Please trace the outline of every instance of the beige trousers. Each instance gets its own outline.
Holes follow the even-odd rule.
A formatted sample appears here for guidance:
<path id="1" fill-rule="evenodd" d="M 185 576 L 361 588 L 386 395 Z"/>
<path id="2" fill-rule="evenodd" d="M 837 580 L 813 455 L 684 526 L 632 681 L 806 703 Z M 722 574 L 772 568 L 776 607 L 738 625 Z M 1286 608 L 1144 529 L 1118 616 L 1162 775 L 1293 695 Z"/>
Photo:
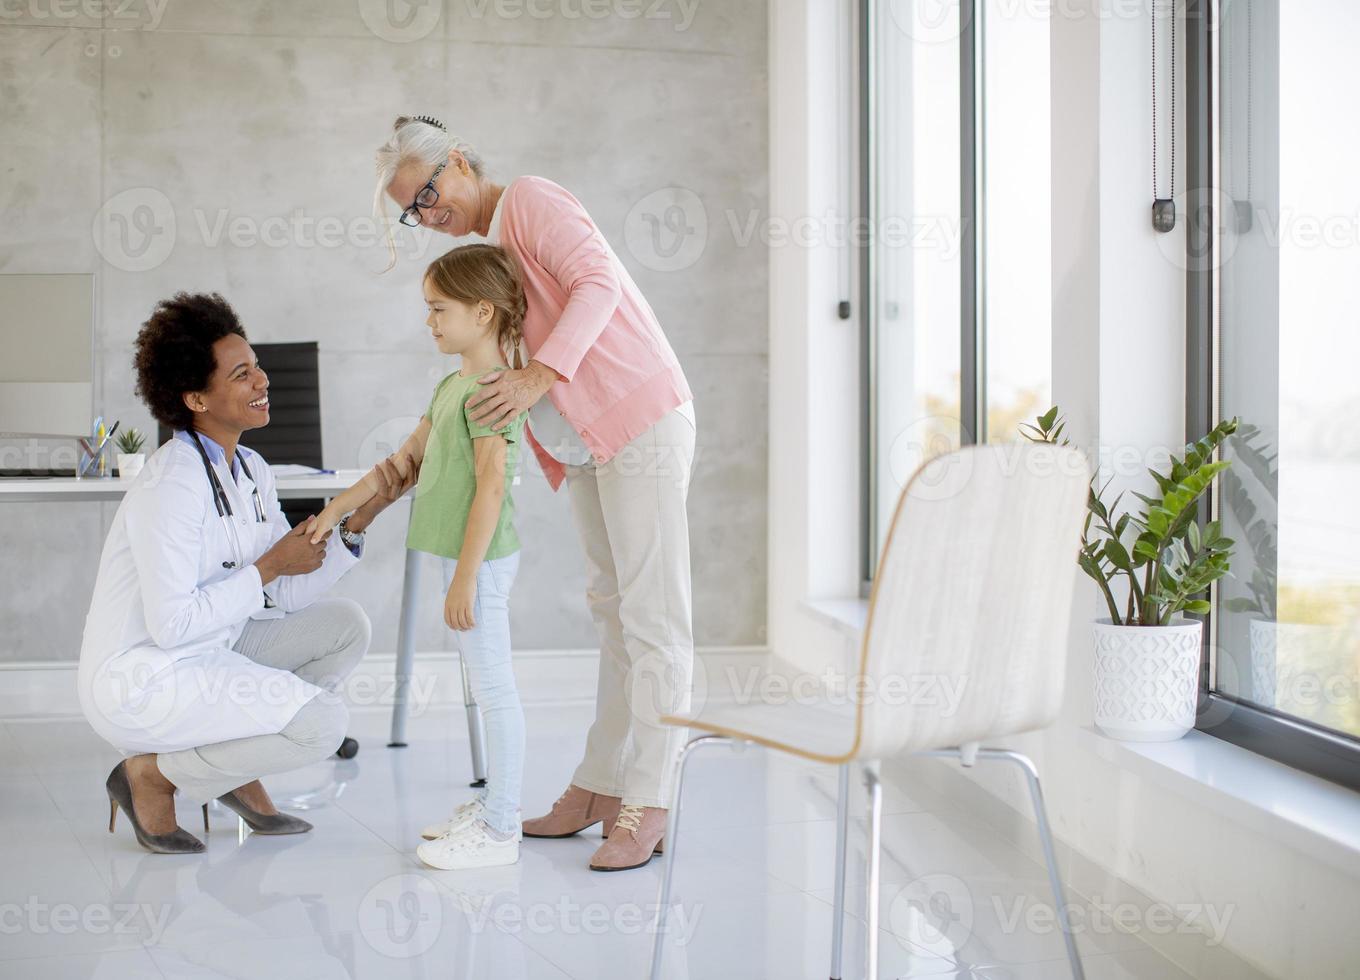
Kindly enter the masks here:
<path id="1" fill-rule="evenodd" d="M 571 782 L 596 793 L 621 797 L 624 803 L 667 808 L 672 796 L 675 764 L 688 730 L 660 724 L 662 714 L 683 714 L 689 709 L 693 663 L 692 595 L 686 503 L 695 451 L 695 427 L 691 405 L 670 412 L 604 464 L 567 465 L 567 482 L 573 513 L 587 561 L 587 599 L 601 643 L 595 720 L 588 733 L 585 755 Z"/>

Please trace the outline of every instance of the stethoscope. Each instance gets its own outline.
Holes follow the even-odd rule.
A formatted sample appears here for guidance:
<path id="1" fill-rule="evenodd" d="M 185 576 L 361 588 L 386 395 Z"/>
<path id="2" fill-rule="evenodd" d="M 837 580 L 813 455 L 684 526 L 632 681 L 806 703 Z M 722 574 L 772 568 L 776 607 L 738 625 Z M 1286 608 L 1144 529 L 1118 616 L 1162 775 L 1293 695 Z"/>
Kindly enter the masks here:
<path id="1" fill-rule="evenodd" d="M 235 527 L 234 514 L 230 501 L 196 431 L 191 430 L 190 434 L 199 454 L 213 491 L 215 507 L 225 527 L 229 529 L 229 536 L 232 540 L 236 561 L 222 563 L 223 568 L 235 568 L 243 561 L 239 538 Z M 257 523 L 264 523 L 266 519 L 258 487 L 238 447 L 236 451 L 236 460 L 239 464 L 243 473 L 252 482 L 252 497 Z"/>

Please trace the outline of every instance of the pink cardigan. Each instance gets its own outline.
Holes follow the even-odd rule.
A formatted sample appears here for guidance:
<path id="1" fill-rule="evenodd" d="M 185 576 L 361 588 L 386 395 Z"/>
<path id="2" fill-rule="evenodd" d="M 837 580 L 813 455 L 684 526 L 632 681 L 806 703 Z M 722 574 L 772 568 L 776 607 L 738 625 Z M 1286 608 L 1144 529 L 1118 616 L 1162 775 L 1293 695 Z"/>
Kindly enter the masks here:
<path id="1" fill-rule="evenodd" d="M 629 442 L 693 396 L 678 361 L 648 303 L 583 206 L 567 190 L 542 177 L 524 176 L 510 182 L 500 203 L 500 244 L 519 262 L 528 306 L 523 329 L 528 354 L 564 377 L 549 388 L 548 397 L 578 433 L 598 464 L 604 464 Z M 530 431 L 530 443 L 554 491 L 565 479 L 565 467 L 543 449 Z"/>

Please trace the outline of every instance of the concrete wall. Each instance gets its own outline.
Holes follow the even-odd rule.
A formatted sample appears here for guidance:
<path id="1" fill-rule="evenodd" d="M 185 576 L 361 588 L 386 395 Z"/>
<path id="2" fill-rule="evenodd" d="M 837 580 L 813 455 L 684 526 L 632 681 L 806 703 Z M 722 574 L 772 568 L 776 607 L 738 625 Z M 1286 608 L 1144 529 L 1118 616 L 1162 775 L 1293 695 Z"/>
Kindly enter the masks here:
<path id="1" fill-rule="evenodd" d="M 0 14 L 0 273 L 94 271 L 96 282 L 97 409 L 110 419 L 155 431 L 132 389 L 131 342 L 157 299 L 181 289 L 219 291 L 235 305 L 253 341 L 319 341 L 325 457 L 330 467 L 366 466 L 417 419 L 436 380 L 457 365 L 433 352 L 424 331 L 418 273 L 452 241 L 441 236 L 405 238 L 398 269 L 379 277 L 386 255 L 370 218 L 372 155 L 398 113 L 434 113 L 481 150 L 496 180 L 532 172 L 561 182 L 582 200 L 654 306 L 696 390 L 699 442 L 690 508 L 697 640 L 704 645 L 763 644 L 766 618 L 767 269 L 764 243 L 736 232 L 767 218 L 767 27 L 765 3 L 561 3 L 455 0 L 405 7 L 410 21 L 393 20 L 386 2 L 135 0 L 131 5 L 35 2 L 7 4 Z M 114 504 L 10 505 L 0 517 L 0 662 L 74 659 L 103 536 Z M 512 610 L 516 644 L 532 648 L 589 647 L 595 638 L 583 601 L 584 569 L 564 496 L 554 496 L 530 461 L 517 495 L 525 553 Z M 405 514 L 395 511 L 373 532 L 369 558 L 338 589 L 369 607 L 378 650 L 394 648 Z M 451 637 L 438 621 L 438 586 L 429 585 L 417 648 L 448 649 Z M 4 465 L 47 465 L 46 444 L 9 444 Z"/>

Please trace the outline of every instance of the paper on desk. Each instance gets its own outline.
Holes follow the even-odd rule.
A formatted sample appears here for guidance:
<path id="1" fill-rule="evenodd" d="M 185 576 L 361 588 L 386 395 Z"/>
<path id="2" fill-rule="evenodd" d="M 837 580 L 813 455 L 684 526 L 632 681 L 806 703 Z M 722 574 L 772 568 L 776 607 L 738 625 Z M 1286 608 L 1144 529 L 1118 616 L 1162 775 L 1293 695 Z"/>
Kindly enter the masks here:
<path id="1" fill-rule="evenodd" d="M 321 475 L 321 471 L 316 468 L 300 464 L 271 464 L 270 469 L 276 478 L 285 477 L 292 477 Z"/>

